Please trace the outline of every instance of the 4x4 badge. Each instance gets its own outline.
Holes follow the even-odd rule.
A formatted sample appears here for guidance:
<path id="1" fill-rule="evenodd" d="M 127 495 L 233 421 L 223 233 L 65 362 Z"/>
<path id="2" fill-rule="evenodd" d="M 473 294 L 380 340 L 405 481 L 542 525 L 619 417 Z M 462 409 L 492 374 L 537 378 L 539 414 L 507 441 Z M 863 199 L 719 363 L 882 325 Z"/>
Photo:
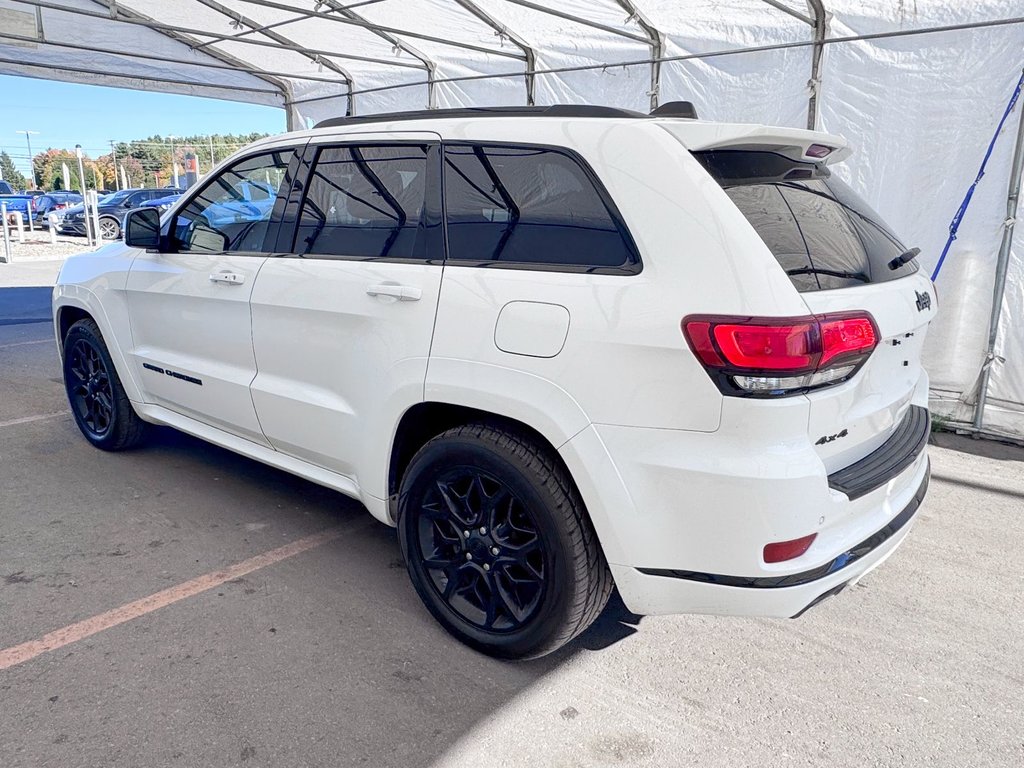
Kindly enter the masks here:
<path id="1" fill-rule="evenodd" d="M 931 299 L 928 292 L 919 292 L 915 291 L 917 299 L 916 300 L 916 305 L 919 312 L 931 308 Z"/>
<path id="2" fill-rule="evenodd" d="M 848 436 L 848 429 L 844 429 L 838 433 L 831 435 L 823 436 L 816 441 L 814 445 L 823 445 Z"/>

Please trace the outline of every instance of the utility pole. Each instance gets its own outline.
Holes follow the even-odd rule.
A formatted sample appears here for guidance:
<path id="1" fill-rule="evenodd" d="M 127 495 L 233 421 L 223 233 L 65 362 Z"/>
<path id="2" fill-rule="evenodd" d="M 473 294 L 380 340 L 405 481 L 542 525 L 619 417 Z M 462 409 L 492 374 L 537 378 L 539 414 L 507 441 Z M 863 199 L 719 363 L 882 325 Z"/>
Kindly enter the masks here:
<path id="1" fill-rule="evenodd" d="M 75 151 L 79 172 L 80 187 L 83 200 L 83 211 L 85 215 L 86 234 L 90 246 L 93 246 L 93 236 L 89 214 L 89 201 L 87 193 L 87 187 L 84 169 L 82 148 L 80 144 L 76 144 Z"/>
<path id="2" fill-rule="evenodd" d="M 115 182 L 115 186 L 117 190 L 121 190 L 121 185 L 118 170 L 118 165 L 117 161 L 116 148 L 114 140 L 110 140 L 110 143 L 112 151 L 112 165 L 114 170 Z"/>
<path id="3" fill-rule="evenodd" d="M 36 188 L 34 163 L 31 146 L 30 135 L 39 135 L 39 131 L 27 130 L 17 130 L 16 133 L 21 133 L 25 135 L 27 144 L 29 159 L 29 167 L 30 173 L 29 177 L 32 190 Z"/>
<path id="4" fill-rule="evenodd" d="M 173 183 L 174 188 L 179 187 L 177 166 L 176 162 L 174 142 L 175 136 L 169 134 L 168 139 L 170 140 Z"/>

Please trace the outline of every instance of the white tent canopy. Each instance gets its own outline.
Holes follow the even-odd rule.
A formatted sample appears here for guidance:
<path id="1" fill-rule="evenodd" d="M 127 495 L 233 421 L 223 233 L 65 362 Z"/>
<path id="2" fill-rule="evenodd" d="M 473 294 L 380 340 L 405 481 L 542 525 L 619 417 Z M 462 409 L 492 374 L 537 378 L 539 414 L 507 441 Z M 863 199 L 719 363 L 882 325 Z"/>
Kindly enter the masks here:
<path id="1" fill-rule="evenodd" d="M 922 248 L 921 262 L 930 271 L 945 244 L 949 222 L 974 176 L 1024 65 L 1024 0 L 899 0 L 359 0 L 0 0 L 0 74 L 172 92 L 278 106 L 287 111 L 289 127 L 300 128 L 327 117 L 398 110 L 483 105 L 595 103 L 646 110 L 678 98 L 694 102 L 702 117 L 803 127 L 809 125 L 846 136 L 857 152 L 840 170 L 911 244 Z M 991 360 L 986 357 L 994 277 L 1007 217 L 1007 198 L 1018 120 L 1008 120 L 937 283 L 942 311 L 926 347 L 936 414 L 962 424 L 973 422 L 981 370 L 990 365 L 984 430 L 1024 438 L 1024 252 L 1018 239 L 1008 256 L 998 335 Z"/>

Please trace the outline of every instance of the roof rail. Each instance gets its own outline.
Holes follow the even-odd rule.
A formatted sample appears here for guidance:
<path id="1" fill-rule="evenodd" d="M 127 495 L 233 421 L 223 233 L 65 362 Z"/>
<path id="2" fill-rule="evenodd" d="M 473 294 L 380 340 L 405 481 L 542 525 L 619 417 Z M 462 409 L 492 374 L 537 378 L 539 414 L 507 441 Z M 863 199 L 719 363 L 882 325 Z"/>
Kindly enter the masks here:
<path id="1" fill-rule="evenodd" d="M 556 104 L 548 106 L 507 106 L 473 107 L 427 110 L 422 110 L 330 118 L 319 122 L 314 127 L 319 128 L 347 126 L 364 123 L 385 122 L 471 117 L 515 117 L 519 116 L 581 118 L 619 118 L 642 119 L 650 116 L 637 111 L 597 105 Z"/>

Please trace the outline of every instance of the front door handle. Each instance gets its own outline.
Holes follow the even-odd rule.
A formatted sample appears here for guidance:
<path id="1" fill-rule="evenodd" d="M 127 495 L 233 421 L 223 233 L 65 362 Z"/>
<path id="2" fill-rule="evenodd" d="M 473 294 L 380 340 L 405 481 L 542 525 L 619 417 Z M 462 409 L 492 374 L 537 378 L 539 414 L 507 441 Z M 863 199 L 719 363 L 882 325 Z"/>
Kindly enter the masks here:
<path id="1" fill-rule="evenodd" d="M 417 287 L 400 285 L 399 284 L 385 283 L 386 284 L 371 285 L 366 289 L 366 293 L 371 296 L 383 296 L 395 298 L 401 301 L 417 301 L 421 299 L 422 294 L 422 290 Z"/>
<path id="2" fill-rule="evenodd" d="M 244 283 L 245 279 L 244 275 L 232 272 L 224 271 L 225 272 L 214 273 L 209 275 L 209 279 L 211 282 L 232 285 L 240 285 Z"/>

